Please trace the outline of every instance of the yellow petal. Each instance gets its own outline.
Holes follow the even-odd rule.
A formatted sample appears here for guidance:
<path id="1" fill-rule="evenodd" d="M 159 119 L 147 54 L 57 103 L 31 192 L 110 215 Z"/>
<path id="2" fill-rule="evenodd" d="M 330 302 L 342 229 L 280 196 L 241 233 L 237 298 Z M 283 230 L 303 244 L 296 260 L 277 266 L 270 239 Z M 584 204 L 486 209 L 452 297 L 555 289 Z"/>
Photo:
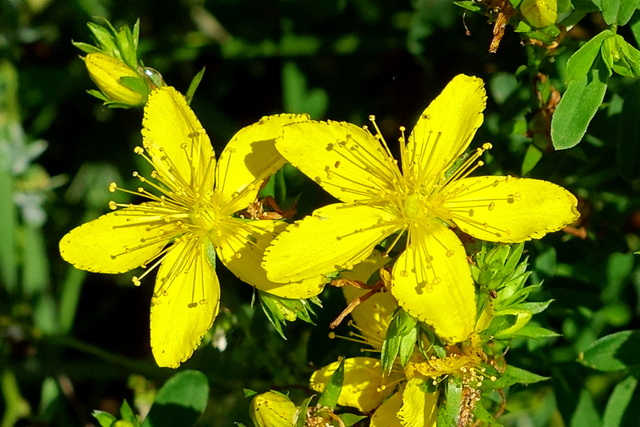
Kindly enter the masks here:
<path id="1" fill-rule="evenodd" d="M 266 220 L 258 221 L 250 221 L 233 218 L 229 218 L 222 227 L 218 243 L 217 252 L 221 260 L 229 270 L 242 280 L 258 289 L 280 297 L 296 299 L 313 297 L 321 292 L 327 280 L 323 275 L 317 275 L 309 279 L 288 283 L 276 283 L 268 279 L 265 271 L 261 264 L 265 248 L 271 243 L 275 236 L 285 228 L 287 224 L 283 222 Z"/>
<path id="2" fill-rule="evenodd" d="M 358 328 L 367 341 L 373 348 L 380 349 L 393 314 L 398 304 L 389 292 L 379 292 L 370 297 L 365 301 L 361 302 L 351 313 L 351 315 Z M 380 252 L 374 251 L 372 255 L 367 259 L 356 265 L 352 271 L 347 271 L 341 274 L 339 278 L 353 280 L 358 280 L 366 283 L 370 276 L 380 268 L 389 262 L 389 258 L 382 256 Z M 348 304 L 358 297 L 363 297 L 368 291 L 345 285 L 342 289 Z"/>
<path id="3" fill-rule="evenodd" d="M 370 427 L 403 427 L 398 417 L 398 413 L 402 404 L 402 392 L 398 392 L 393 395 L 380 406 L 378 408 L 372 416 L 371 419 Z"/>
<path id="4" fill-rule="evenodd" d="M 550 232 L 556 231 L 573 222 L 579 217 L 576 198 L 565 189 L 550 182 L 532 179 L 521 179 L 510 177 L 495 177 L 488 176 L 462 179 L 454 183 L 446 191 L 444 207 L 450 211 L 450 217 L 461 230 L 479 239 L 497 242 L 514 243 L 541 237 Z"/>
<path id="5" fill-rule="evenodd" d="M 424 391 L 425 381 L 421 379 L 415 378 L 408 381 L 405 389 L 403 393 L 402 406 L 398 414 L 403 427 L 431 427 L 436 425 L 438 405 L 437 407 L 438 392 L 428 392 Z"/>
<path id="6" fill-rule="evenodd" d="M 158 366 L 176 368 L 190 357 L 199 344 L 203 336 L 211 327 L 219 309 L 220 289 L 217 276 L 207 258 L 205 245 L 196 240 L 176 243 L 166 255 L 158 272 L 151 309 L 151 345 L 154 356 Z"/>
<path id="7" fill-rule="evenodd" d="M 362 205 L 350 205 L 338 203 L 320 208 L 311 215 L 291 225 L 277 237 L 265 253 L 264 266 L 270 279 L 276 282 L 287 282 L 300 280 L 345 269 L 349 269 L 369 256 L 377 243 L 395 231 L 398 227 L 394 222 L 395 216 L 384 210 Z"/>
<path id="8" fill-rule="evenodd" d="M 282 138 L 276 141 L 276 147 L 290 163 L 319 184 L 328 192 L 342 201 L 349 202 L 368 199 L 379 196 L 382 192 L 393 190 L 400 173 L 394 161 L 377 139 L 364 129 L 352 124 L 343 122 L 324 122 L 311 121 L 285 126 Z"/>
<path id="9" fill-rule="evenodd" d="M 198 190 L 207 191 L 213 188 L 215 156 L 208 136 L 183 96 L 173 88 L 166 86 L 153 91 L 149 97 L 144 109 L 143 128 L 142 132 L 144 148 L 149 152 L 157 172 L 164 178 L 163 182 L 170 183 L 175 182 L 178 187 L 182 188 L 189 187 Z"/>
<path id="10" fill-rule="evenodd" d="M 149 228 L 156 218 L 148 215 L 144 215 L 145 208 L 154 204 L 149 203 L 123 209 L 103 215 L 95 220 L 77 227 L 69 232 L 61 239 L 59 246 L 62 258 L 79 269 L 102 273 L 122 273 L 141 266 L 157 255 L 166 244 L 174 227 L 171 223 L 162 227 L 168 237 L 158 239 L 159 227 Z"/>
<path id="11" fill-rule="evenodd" d="M 393 390 L 393 386 L 386 387 L 386 384 L 392 384 L 399 379 L 400 374 L 393 372 L 389 376 L 383 377 L 380 359 L 366 357 L 345 358 L 344 365 L 344 383 L 338 401 L 339 405 L 354 407 L 365 413 L 377 408 L 382 402 Z M 323 392 L 331 376 L 338 367 L 340 362 L 335 362 L 315 372 L 310 379 L 310 386 L 314 391 Z"/>
<path id="12" fill-rule="evenodd" d="M 482 79 L 459 74 L 448 84 L 442 92 L 426 109 L 421 115 L 409 138 L 407 146 L 407 155 L 404 161 L 403 168 L 405 174 L 410 173 L 421 182 L 433 179 L 438 179 L 466 149 L 470 143 L 476 131 L 483 121 L 483 111 L 486 104 L 486 95 Z"/>
<path id="13" fill-rule="evenodd" d="M 256 123 L 241 129 L 231 140 L 220 155 L 216 172 L 216 191 L 221 197 L 221 204 L 225 205 L 225 211 L 230 214 L 245 208 L 254 201 L 259 190 L 262 182 L 284 165 L 285 161 L 275 147 L 275 139 L 281 136 L 284 126 L 291 123 L 309 120 L 309 116 L 305 114 L 279 114 L 281 115 L 266 116 Z"/>
<path id="14" fill-rule="evenodd" d="M 476 319 L 476 311 L 475 290 L 464 248 L 456 235 L 442 223 L 434 222 L 430 224 L 421 224 L 419 229 L 411 231 L 409 246 L 400 256 L 394 265 L 391 291 L 401 307 L 414 317 L 434 327 L 435 331 L 441 338 L 450 343 L 465 341 L 473 331 Z"/>

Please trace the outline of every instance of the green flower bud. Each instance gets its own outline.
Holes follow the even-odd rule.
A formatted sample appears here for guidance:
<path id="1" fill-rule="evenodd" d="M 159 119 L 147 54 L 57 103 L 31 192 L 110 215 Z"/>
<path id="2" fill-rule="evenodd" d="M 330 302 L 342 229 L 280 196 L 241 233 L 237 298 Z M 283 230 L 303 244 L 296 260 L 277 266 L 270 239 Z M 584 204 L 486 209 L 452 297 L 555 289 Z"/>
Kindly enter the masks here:
<path id="1" fill-rule="evenodd" d="M 84 59 L 88 71 L 91 78 L 102 92 L 102 97 L 100 94 L 92 93 L 109 104 L 118 104 L 118 106 L 126 106 L 133 107 L 142 105 L 146 102 L 147 96 L 150 90 L 144 78 L 135 70 L 131 68 L 123 62 L 111 56 L 101 53 L 89 53 Z"/>

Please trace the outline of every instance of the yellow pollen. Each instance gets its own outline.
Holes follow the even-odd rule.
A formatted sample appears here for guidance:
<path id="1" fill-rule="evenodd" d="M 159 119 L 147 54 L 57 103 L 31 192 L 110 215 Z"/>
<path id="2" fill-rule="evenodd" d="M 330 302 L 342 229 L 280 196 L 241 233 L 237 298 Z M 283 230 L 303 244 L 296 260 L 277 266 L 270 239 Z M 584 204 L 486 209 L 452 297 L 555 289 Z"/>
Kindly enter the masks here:
<path id="1" fill-rule="evenodd" d="M 111 182 L 109 185 L 109 192 L 115 192 L 117 190 L 117 186 L 116 182 Z"/>
<path id="2" fill-rule="evenodd" d="M 142 155 L 144 153 L 144 149 L 142 147 L 138 146 L 137 145 L 134 149 L 134 153 L 140 155 Z"/>
<path id="3" fill-rule="evenodd" d="M 141 284 L 141 282 L 139 278 L 135 276 L 132 279 L 133 284 L 136 286 L 140 286 Z"/>

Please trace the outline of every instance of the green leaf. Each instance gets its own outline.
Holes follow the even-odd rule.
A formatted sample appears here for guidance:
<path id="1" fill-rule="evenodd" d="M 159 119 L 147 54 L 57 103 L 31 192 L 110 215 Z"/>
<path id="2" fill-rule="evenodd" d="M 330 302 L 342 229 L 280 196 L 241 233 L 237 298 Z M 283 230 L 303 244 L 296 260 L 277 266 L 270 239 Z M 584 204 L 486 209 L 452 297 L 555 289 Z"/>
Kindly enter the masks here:
<path id="1" fill-rule="evenodd" d="M 319 407 L 328 407 L 333 410 L 336 407 L 344 381 L 344 358 L 342 358 L 338 367 L 331 376 L 324 391 L 318 401 Z"/>
<path id="2" fill-rule="evenodd" d="M 591 393 L 584 387 L 580 392 L 579 400 L 570 422 L 570 427 L 582 427 L 586 426 L 593 427 L 599 427 L 601 424 L 599 413 L 595 406 Z"/>
<path id="3" fill-rule="evenodd" d="M 528 147 L 524 157 L 521 171 L 522 175 L 525 175 L 531 171 L 537 164 L 541 159 L 543 155 L 542 151 L 531 143 Z"/>
<path id="4" fill-rule="evenodd" d="M 305 75 L 297 66 L 294 62 L 289 61 L 284 64 L 282 71 L 283 99 L 284 107 L 285 111 L 292 113 L 308 113 L 311 117 L 316 119 L 322 117 L 326 111 L 329 100 L 327 93 L 323 90 L 319 88 L 307 89 L 307 80 Z"/>
<path id="5" fill-rule="evenodd" d="M 620 175 L 625 179 L 631 181 L 640 178 L 640 80 L 635 80 L 632 84 L 625 88 L 620 94 L 624 101 L 624 107 L 621 112 L 618 123 L 617 136 L 617 164 Z"/>
<path id="6" fill-rule="evenodd" d="M 616 24 L 621 26 L 627 24 L 633 14 L 640 6 L 640 0 L 601 0 L 601 9 L 603 18 L 608 25 L 612 25 Z"/>
<path id="7" fill-rule="evenodd" d="M 446 383 L 445 392 L 445 398 L 444 405 L 439 405 L 437 425 L 456 426 L 460 412 L 460 408 L 462 404 L 463 392 L 463 387 L 461 379 L 454 376 L 449 376 Z"/>
<path id="8" fill-rule="evenodd" d="M 366 418 L 368 418 L 366 416 L 358 415 L 350 413 L 343 413 L 345 414 L 340 414 L 339 417 L 342 421 L 344 423 L 345 427 L 349 427 Z"/>
<path id="9" fill-rule="evenodd" d="M 312 395 L 305 399 L 301 404 L 298 409 L 298 418 L 296 422 L 295 427 L 305 427 L 306 423 L 306 419 L 307 409 L 308 408 L 311 401 L 314 397 L 316 395 Z"/>
<path id="10" fill-rule="evenodd" d="M 567 63 L 566 70 L 567 81 L 579 80 L 587 76 L 595 61 L 599 54 L 604 41 L 612 34 L 610 30 L 606 29 L 594 37 L 586 43 L 570 57 Z"/>
<path id="11" fill-rule="evenodd" d="M 381 350 L 382 371 L 386 374 L 390 373 L 393 366 L 394 362 L 400 351 L 401 345 L 404 347 L 402 357 L 405 358 L 412 338 L 414 344 L 418 334 L 411 331 L 417 327 L 417 320 L 400 308 L 396 312 L 387 330 L 385 338 Z"/>
<path id="12" fill-rule="evenodd" d="M 406 366 L 414 352 L 416 342 L 418 335 L 418 329 L 419 328 L 415 327 L 410 329 L 408 333 L 402 336 L 400 343 L 398 355 L 400 362 L 402 366 Z"/>
<path id="13" fill-rule="evenodd" d="M 622 422 L 623 416 L 631 400 L 639 380 L 631 375 L 616 385 L 607 403 L 603 416 L 603 427 L 619 427 Z"/>
<path id="14" fill-rule="evenodd" d="M 579 80 L 570 81 L 567 89 L 557 107 L 551 121 L 551 135 L 554 147 L 559 150 L 572 148 L 580 142 L 586 131 L 589 124 L 602 103 L 607 87 L 608 76 L 602 66 L 595 65 L 586 76 Z"/>
<path id="15" fill-rule="evenodd" d="M 133 35 L 131 31 L 127 26 L 123 26 L 115 35 L 117 44 L 118 44 L 122 57 L 123 61 L 124 62 L 134 69 L 137 69 L 138 63 L 136 48 L 136 44 L 133 39 Z"/>
<path id="16" fill-rule="evenodd" d="M 116 56 L 120 59 L 119 53 L 112 32 L 108 29 L 100 25 L 90 22 L 87 25 L 94 36 L 96 40 L 98 45 L 104 53 L 111 55 Z"/>
<path id="17" fill-rule="evenodd" d="M 300 319 L 308 323 L 313 324 L 313 316 L 315 316 L 311 303 L 321 307 L 321 301 L 316 297 L 305 299 L 289 299 L 280 297 L 264 292 L 258 291 L 258 295 L 264 312 L 270 322 L 278 332 L 282 338 L 286 340 L 284 333 L 283 328 L 287 321 L 291 322 Z"/>
<path id="18" fill-rule="evenodd" d="M 201 371 L 187 370 L 178 373 L 169 379 L 159 391 L 147 417 L 141 427 L 155 427 L 190 426 L 194 424 L 205 410 L 208 401 L 209 389 L 207 377 Z"/>
<path id="19" fill-rule="evenodd" d="M 602 293 L 602 298 L 603 302 L 612 302 L 620 300 L 622 293 L 624 289 L 624 285 L 627 281 L 633 270 L 635 261 L 632 253 L 623 253 L 615 252 L 608 256 L 606 267 L 606 285 Z M 640 141 L 636 141 L 636 143 L 640 143 Z"/>
<path id="20" fill-rule="evenodd" d="M 120 408 L 120 413 L 121 419 L 132 422 L 136 424 L 138 424 L 138 418 L 134 413 L 132 409 L 126 399 L 125 399 L 122 404 Z"/>
<path id="21" fill-rule="evenodd" d="M 481 4 L 477 1 L 469 0 L 465 0 L 461 1 L 454 1 L 454 4 L 465 9 L 478 13 L 482 13 L 484 12 L 484 8 L 479 5 Z"/>
<path id="22" fill-rule="evenodd" d="M 185 96 L 187 100 L 187 102 L 189 105 L 203 77 L 205 72 L 205 68 L 203 67 L 193 78 L 189 86 Z"/>
<path id="23" fill-rule="evenodd" d="M 111 414 L 107 412 L 98 410 L 94 410 L 92 414 L 93 417 L 97 420 L 101 427 L 111 427 L 113 423 L 117 420 L 117 418 Z"/>
<path id="24" fill-rule="evenodd" d="M 640 330 L 629 330 L 612 334 L 599 339 L 593 343 L 584 351 L 579 354 L 578 361 L 588 367 L 602 371 L 609 372 L 635 368 L 640 367 L 640 360 L 637 355 L 640 354 Z"/>
<path id="25" fill-rule="evenodd" d="M 533 373 L 526 370 L 509 365 L 496 381 L 489 384 L 491 388 L 498 389 L 506 387 L 518 383 L 527 385 L 549 379 L 548 377 L 544 377 Z"/>
<path id="26" fill-rule="evenodd" d="M 76 42 L 72 41 L 72 44 L 83 52 L 86 53 L 97 53 L 102 52 L 101 49 L 89 44 L 81 42 Z"/>

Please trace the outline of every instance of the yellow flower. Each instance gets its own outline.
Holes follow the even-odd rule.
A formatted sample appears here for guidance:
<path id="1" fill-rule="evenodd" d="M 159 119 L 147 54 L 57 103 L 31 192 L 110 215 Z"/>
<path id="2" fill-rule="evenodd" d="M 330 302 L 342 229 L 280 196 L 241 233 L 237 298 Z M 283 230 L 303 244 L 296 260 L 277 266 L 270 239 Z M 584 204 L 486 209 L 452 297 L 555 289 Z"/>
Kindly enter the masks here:
<path id="1" fill-rule="evenodd" d="M 455 77 L 421 115 L 409 138 L 405 140 L 403 127 L 400 142 L 401 170 L 376 126 L 376 134 L 352 124 L 341 122 L 300 122 L 286 126 L 275 146 L 285 158 L 342 202 L 317 209 L 312 215 L 288 227 L 265 252 L 264 266 L 270 279 L 285 283 L 352 267 L 369 256 L 376 245 L 389 236 L 399 233 L 393 247 L 405 231 L 408 235 L 406 247 L 393 266 L 391 293 L 409 314 L 434 327 L 436 333 L 450 344 L 467 339 L 474 329 L 476 314 L 474 287 L 463 245 L 452 229 L 456 227 L 479 239 L 502 242 L 522 242 L 558 230 L 577 219 L 576 198 L 564 189 L 546 181 L 508 177 L 467 177 L 482 162 L 477 160 L 490 144 L 478 149 L 454 172 L 449 171 L 454 163 L 466 150 L 483 119 L 486 96 L 481 79 L 460 75 Z"/>
<path id="2" fill-rule="evenodd" d="M 269 281 L 260 265 L 265 246 L 287 225 L 277 220 L 248 220 L 233 215 L 255 201 L 261 182 L 285 163 L 273 145 L 282 125 L 308 118 L 304 116 L 284 115 L 267 117 L 237 133 L 216 161 L 208 136 L 181 94 L 171 87 L 164 87 L 152 92 L 145 107 L 143 123 L 143 147 L 135 148 L 153 167 L 150 180 L 133 172 L 149 190 L 141 186 L 135 191 L 122 190 L 114 182 L 109 189 L 125 191 L 149 200 L 138 205 L 112 203 L 111 207 L 118 210 L 74 229 L 61 239 L 60 248 L 63 258 L 80 269 L 103 273 L 122 273 L 141 266 L 147 268 L 143 275 L 132 280 L 138 285 L 141 278 L 159 266 L 151 307 L 151 346 L 158 366 L 176 367 L 190 356 L 212 324 L 218 312 L 220 292 L 219 283 L 212 262 L 216 255 L 239 278 L 261 290 L 287 298 L 305 298 L 318 294 L 323 287 L 324 277 L 284 285 Z"/>
<path id="3" fill-rule="evenodd" d="M 371 419 L 371 426 L 378 427 L 435 426 L 438 392 L 424 392 L 425 378 L 409 378 L 402 367 L 396 364 L 389 375 L 383 375 L 381 361 L 376 357 L 355 357 L 344 359 L 344 381 L 338 400 L 339 405 L 354 407 L 364 413 L 375 411 Z M 371 348 L 365 351 L 380 352 L 385 335 L 396 306 L 393 297 L 387 293 L 377 293 L 356 307 L 351 313 L 353 320 L 352 326 L 357 329 L 359 333 L 351 333 L 352 339 L 360 342 Z M 388 261 L 375 251 L 373 256 L 354 267 L 353 271 L 342 273 L 341 278 L 366 281 L 372 273 L 384 265 Z M 310 380 L 311 388 L 319 393 L 324 391 L 332 375 L 338 367 L 340 362 L 335 362 L 315 371 Z M 345 286 L 343 289 L 347 302 L 364 295 L 367 291 Z"/>
<path id="4" fill-rule="evenodd" d="M 139 106 L 145 103 L 146 99 L 146 93 L 142 93 L 134 90 L 129 86 L 123 84 L 122 78 L 138 79 L 142 92 L 149 90 L 140 74 L 118 59 L 103 53 L 90 53 L 83 57 L 90 77 L 98 87 L 109 102 L 131 106 Z"/>

